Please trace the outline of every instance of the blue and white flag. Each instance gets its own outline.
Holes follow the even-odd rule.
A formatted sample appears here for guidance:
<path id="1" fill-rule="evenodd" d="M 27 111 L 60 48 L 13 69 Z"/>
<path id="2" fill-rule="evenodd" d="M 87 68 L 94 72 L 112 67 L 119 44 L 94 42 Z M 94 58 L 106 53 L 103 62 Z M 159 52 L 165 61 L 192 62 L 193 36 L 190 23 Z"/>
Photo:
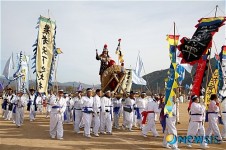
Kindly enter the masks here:
<path id="1" fill-rule="evenodd" d="M 12 60 L 12 56 L 10 56 L 6 63 L 5 67 L 3 71 L 3 75 L 5 76 L 7 80 L 9 80 L 10 72 L 10 71 L 13 67 Z"/>
<path id="2" fill-rule="evenodd" d="M 0 91 L 1 93 L 4 89 L 3 85 L 4 84 L 0 83 Z"/>
<path id="3" fill-rule="evenodd" d="M 142 78 L 141 73 L 141 72 L 143 68 L 143 64 L 142 60 L 138 54 L 138 57 L 135 70 L 133 70 L 132 75 L 132 81 L 134 84 L 141 85 L 145 85 L 148 83 Z"/>
<path id="4" fill-rule="evenodd" d="M 18 69 L 19 69 L 17 73 L 19 76 L 17 84 L 17 88 L 20 92 L 21 91 L 25 93 L 26 91 L 24 90 L 29 89 L 29 75 L 28 68 L 29 60 L 29 56 L 24 55 L 21 51 L 20 54 L 17 55 L 18 61 L 19 59 L 19 64 Z"/>
<path id="5" fill-rule="evenodd" d="M 80 82 L 78 88 L 77 86 L 77 91 L 82 91 L 83 89 L 82 84 Z"/>
<path id="6" fill-rule="evenodd" d="M 177 67 L 177 72 L 179 75 L 178 80 L 178 82 L 181 86 L 183 79 L 184 81 L 185 75 L 185 71 L 184 67 L 178 64 Z"/>
<path id="7" fill-rule="evenodd" d="M 190 87 L 187 83 L 185 86 L 186 89 L 190 89 Z"/>
<path id="8" fill-rule="evenodd" d="M 138 54 L 138 57 L 136 65 L 135 72 L 138 77 L 141 77 L 141 72 L 143 67 L 143 63 L 142 60 Z"/>

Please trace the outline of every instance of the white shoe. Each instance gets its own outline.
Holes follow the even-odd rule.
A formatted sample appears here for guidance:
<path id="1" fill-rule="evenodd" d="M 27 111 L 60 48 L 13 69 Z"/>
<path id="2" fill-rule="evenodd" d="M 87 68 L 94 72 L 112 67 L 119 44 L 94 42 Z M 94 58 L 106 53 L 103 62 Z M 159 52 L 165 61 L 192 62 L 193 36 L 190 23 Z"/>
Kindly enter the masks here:
<path id="1" fill-rule="evenodd" d="M 97 133 L 98 134 L 94 134 L 95 137 L 99 137 L 99 134 Z"/>
<path id="2" fill-rule="evenodd" d="M 106 132 L 106 134 L 111 135 L 112 135 L 112 132 Z"/>
<path id="3" fill-rule="evenodd" d="M 80 131 L 77 131 L 79 132 L 75 132 L 78 134 L 80 134 Z"/>
<path id="4" fill-rule="evenodd" d="M 206 149 L 210 147 L 206 145 L 201 145 L 201 149 Z"/>
<path id="5" fill-rule="evenodd" d="M 165 145 L 166 144 L 161 145 L 165 148 L 170 149 L 172 148 L 167 144 Z"/>
<path id="6" fill-rule="evenodd" d="M 104 132 L 100 132 L 100 134 L 107 134 Z"/>
<path id="7" fill-rule="evenodd" d="M 129 131 L 132 132 L 133 131 L 130 127 Z"/>
<path id="8" fill-rule="evenodd" d="M 122 123 L 122 129 L 125 130 L 126 128 Z"/>
<path id="9" fill-rule="evenodd" d="M 51 139 L 55 139 L 55 136 L 51 136 Z"/>
<path id="10" fill-rule="evenodd" d="M 59 140 L 63 140 L 62 136 L 61 138 L 56 138 Z"/>
<path id="11" fill-rule="evenodd" d="M 31 122 L 34 120 L 30 119 L 30 123 Z"/>
<path id="12" fill-rule="evenodd" d="M 185 145 L 189 148 L 192 148 L 192 145 L 190 144 Z"/>
<path id="13" fill-rule="evenodd" d="M 15 121 L 13 121 L 13 124 L 15 124 Z"/>
<path id="14" fill-rule="evenodd" d="M 219 140 L 218 143 L 218 144 L 222 144 L 223 142 L 223 140 Z"/>
<path id="15" fill-rule="evenodd" d="M 85 137 L 90 138 L 91 138 L 91 135 L 85 135 Z"/>
<path id="16" fill-rule="evenodd" d="M 181 150 L 177 147 L 172 147 L 173 150 Z"/>
<path id="17" fill-rule="evenodd" d="M 146 138 L 147 136 L 147 135 L 142 133 L 142 136 Z"/>

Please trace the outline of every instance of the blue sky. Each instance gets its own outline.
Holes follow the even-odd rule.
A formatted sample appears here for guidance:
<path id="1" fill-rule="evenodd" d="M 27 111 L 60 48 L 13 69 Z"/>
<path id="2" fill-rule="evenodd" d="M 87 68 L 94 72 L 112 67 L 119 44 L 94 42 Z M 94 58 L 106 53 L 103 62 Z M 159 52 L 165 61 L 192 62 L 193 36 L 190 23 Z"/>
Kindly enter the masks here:
<path id="1" fill-rule="evenodd" d="M 208 15 L 208 14 L 217 4 L 225 12 L 225 1 L 131 1 L 125 1 L 121 2 L 117 1 L 67 1 L 48 2 L 42 1 L 35 2 L 11 1 L 1 2 L 1 60 L 0 67 L 2 71 L 6 61 L 12 52 L 17 53 L 21 50 L 32 57 L 32 46 L 37 37 L 37 30 L 35 28 L 39 15 L 48 16 L 48 8 L 50 11 L 50 17 L 56 20 L 57 26 L 56 45 L 62 49 L 63 53 L 59 58 L 58 73 L 57 77 L 59 82 L 78 81 L 89 84 L 99 84 L 99 77 L 98 75 L 100 62 L 95 60 L 95 49 L 97 48 L 101 54 L 105 42 L 108 46 L 111 57 L 117 60 L 115 53 L 118 38 L 122 38 L 121 46 L 125 61 L 126 68 L 134 68 L 136 63 L 137 55 L 139 50 L 144 63 L 145 71 L 143 74 L 162 69 L 168 68 L 170 63 L 168 53 L 166 37 L 167 34 L 173 33 L 173 23 L 175 20 L 177 27 L 177 32 L 183 37 L 191 37 L 195 31 L 195 26 L 199 18 L 203 17 L 214 16 L 214 11 Z M 222 27 L 219 32 L 215 35 L 214 39 L 218 53 L 221 47 L 225 42 L 225 27 Z M 219 10 L 217 15 L 225 15 Z M 217 51 L 214 47 L 211 55 Z"/>

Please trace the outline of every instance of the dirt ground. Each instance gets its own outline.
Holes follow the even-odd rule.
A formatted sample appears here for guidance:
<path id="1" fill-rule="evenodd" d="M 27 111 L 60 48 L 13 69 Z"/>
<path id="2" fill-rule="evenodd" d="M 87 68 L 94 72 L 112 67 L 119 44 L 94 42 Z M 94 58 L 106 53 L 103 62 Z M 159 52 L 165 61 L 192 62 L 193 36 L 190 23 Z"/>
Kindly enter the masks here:
<path id="1" fill-rule="evenodd" d="M 139 129 L 134 128 L 132 132 L 130 132 L 123 130 L 113 130 L 113 135 L 100 135 L 100 137 L 93 137 L 90 139 L 84 137 L 82 133 L 76 135 L 73 131 L 73 124 L 64 124 L 64 140 L 56 140 L 50 139 L 49 134 L 49 119 L 46 119 L 44 115 L 39 114 L 34 122 L 30 122 L 28 118 L 28 114 L 26 111 L 25 116 L 24 124 L 20 128 L 16 128 L 15 124 L 12 124 L 12 121 L 6 121 L 0 118 L 0 150 L 25 150 L 29 149 L 36 150 L 40 149 L 45 150 L 45 149 L 52 150 L 59 150 L 66 149 L 64 150 L 79 149 L 141 149 L 162 149 L 162 141 L 163 137 L 161 125 L 156 122 L 158 133 L 159 131 L 160 137 L 154 138 L 150 132 L 147 138 L 144 138 L 141 134 Z M 180 120 L 181 124 L 177 125 L 178 135 L 186 136 L 188 126 L 188 122 L 187 103 L 184 104 L 180 104 Z M 209 149 L 222 150 L 226 150 L 226 140 L 221 144 L 209 144 Z M 179 144 L 179 149 L 187 149 L 185 144 Z M 200 145 L 194 144 L 193 145 L 192 149 L 198 149 Z M 222 126 L 219 127 L 222 129 Z"/>

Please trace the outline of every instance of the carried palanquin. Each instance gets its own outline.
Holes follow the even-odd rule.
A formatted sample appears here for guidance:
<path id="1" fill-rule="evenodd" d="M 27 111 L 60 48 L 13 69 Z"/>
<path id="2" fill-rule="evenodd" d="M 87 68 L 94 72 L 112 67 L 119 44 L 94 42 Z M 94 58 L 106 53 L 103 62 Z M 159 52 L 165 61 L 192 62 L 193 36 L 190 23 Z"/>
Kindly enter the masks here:
<path id="1" fill-rule="evenodd" d="M 107 45 L 105 43 L 102 54 L 98 55 L 98 53 L 96 50 L 96 59 L 101 61 L 99 75 L 100 75 L 101 87 L 102 91 L 104 92 L 108 90 L 110 90 L 118 93 L 122 93 L 129 92 L 131 88 L 132 84 L 132 69 L 125 69 L 124 67 L 124 63 L 123 56 L 120 47 L 121 38 L 117 41 L 119 42 L 116 51 L 117 56 L 118 54 L 118 59 L 120 63 L 120 64 L 116 65 L 115 61 L 109 56 L 108 51 Z"/>

